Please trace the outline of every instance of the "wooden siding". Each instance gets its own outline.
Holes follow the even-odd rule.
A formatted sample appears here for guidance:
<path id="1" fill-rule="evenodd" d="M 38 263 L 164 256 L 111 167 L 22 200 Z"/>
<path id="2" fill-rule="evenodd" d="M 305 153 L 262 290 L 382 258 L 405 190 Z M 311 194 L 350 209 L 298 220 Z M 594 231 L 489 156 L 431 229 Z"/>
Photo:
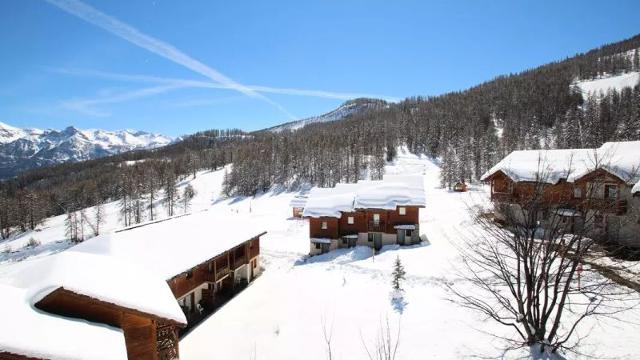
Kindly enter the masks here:
<path id="1" fill-rule="evenodd" d="M 531 182 L 514 182 L 500 171 L 489 179 L 491 186 L 491 200 L 499 202 L 522 204 L 537 197 L 543 202 L 551 206 L 571 208 L 579 210 L 599 210 L 603 212 L 621 215 L 626 214 L 628 205 L 626 201 L 621 199 L 615 199 L 595 198 L 593 192 L 589 187 L 589 183 L 609 184 L 616 185 L 618 190 L 625 184 L 622 180 L 602 169 L 598 169 L 571 183 L 562 180 L 556 184 L 543 184 Z M 576 188 L 582 196 L 576 197 Z"/>
<path id="2" fill-rule="evenodd" d="M 310 218 L 309 226 L 310 230 L 310 234 L 312 238 L 331 238 L 336 239 L 339 235 L 339 219 L 331 217 L 322 217 L 320 218 Z M 327 229 L 322 229 L 322 225 L 323 221 L 327 223 Z"/>
<path id="3" fill-rule="evenodd" d="M 179 298 L 187 294 L 207 282 L 217 282 L 232 271 L 245 264 L 248 264 L 251 259 L 259 255 L 260 252 L 258 236 L 222 253 L 217 255 L 203 263 L 195 266 L 189 270 L 175 276 L 167 281 L 175 297 Z"/>
<path id="4" fill-rule="evenodd" d="M 414 225 L 419 223 L 419 207 L 413 206 L 405 206 L 406 211 L 405 215 L 400 215 L 399 209 L 392 210 L 380 209 L 364 209 L 353 212 L 344 212 L 339 219 L 330 217 L 313 218 L 309 218 L 310 238 L 327 238 L 336 239 L 340 237 L 359 233 L 376 232 L 380 232 L 390 234 L 396 234 L 395 225 L 405 225 L 409 224 Z M 378 223 L 374 222 L 374 214 L 380 214 L 380 219 Z M 354 217 L 354 224 L 348 224 L 348 217 Z M 321 223 L 327 221 L 327 229 L 322 230 Z"/>
<path id="5" fill-rule="evenodd" d="M 156 329 L 156 324 L 159 319 L 131 309 L 127 309 L 86 296 L 73 293 L 63 288 L 59 288 L 41 300 L 35 306 L 40 309 L 50 313 L 68 317 L 79 318 L 89 321 L 107 324 L 122 329 L 124 334 L 128 358 L 133 359 L 154 360 L 158 359 Z"/>
<path id="6" fill-rule="evenodd" d="M 38 358 L 29 357 L 24 355 L 10 353 L 8 352 L 0 352 L 0 360 L 38 360 Z"/>

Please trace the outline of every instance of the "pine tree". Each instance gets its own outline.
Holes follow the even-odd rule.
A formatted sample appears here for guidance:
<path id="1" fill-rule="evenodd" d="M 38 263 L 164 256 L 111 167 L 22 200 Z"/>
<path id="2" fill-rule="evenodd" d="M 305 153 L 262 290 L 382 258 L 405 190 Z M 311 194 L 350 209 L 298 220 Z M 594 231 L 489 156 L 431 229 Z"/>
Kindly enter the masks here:
<path id="1" fill-rule="evenodd" d="M 92 228 L 93 230 L 94 236 L 98 236 L 100 234 L 100 230 L 103 223 L 104 223 L 106 214 L 105 213 L 104 205 L 101 201 L 97 203 L 99 204 L 95 205 L 93 214 L 94 216 L 94 224 Z"/>
<path id="2" fill-rule="evenodd" d="M 394 269 L 392 273 L 392 287 L 395 292 L 403 292 L 402 283 L 405 279 L 406 273 L 398 255 L 394 263 Z"/>
<path id="3" fill-rule="evenodd" d="M 191 184 L 189 184 L 184 188 L 181 200 L 182 201 L 183 211 L 186 214 L 190 207 L 191 202 L 195 195 L 196 194 L 194 189 Z"/>
<path id="4" fill-rule="evenodd" d="M 176 182 L 175 174 L 171 171 L 170 171 L 166 180 L 164 189 L 164 193 L 165 197 L 164 196 L 165 205 L 167 212 L 167 216 L 173 216 L 174 214 L 176 202 L 179 200 L 179 195 L 177 187 Z"/>

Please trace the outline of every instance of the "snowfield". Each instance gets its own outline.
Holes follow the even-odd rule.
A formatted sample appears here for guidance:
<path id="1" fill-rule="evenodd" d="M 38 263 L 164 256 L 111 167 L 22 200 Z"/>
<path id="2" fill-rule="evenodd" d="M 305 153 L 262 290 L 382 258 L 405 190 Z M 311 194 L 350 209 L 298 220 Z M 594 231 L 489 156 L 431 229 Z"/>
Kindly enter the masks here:
<path id="1" fill-rule="evenodd" d="M 370 248 L 362 247 L 343 249 L 309 258 L 309 229 L 307 220 L 293 218 L 289 204 L 297 194 L 276 189 L 256 197 L 223 199 L 220 193 L 224 170 L 199 173 L 196 178 L 185 180 L 181 186 L 191 183 L 198 192 L 192 206 L 192 212 L 204 210 L 223 218 L 241 214 L 252 217 L 252 227 L 261 227 L 268 233 L 261 238 L 261 254 L 264 273 L 242 292 L 184 337 L 180 343 L 181 359 L 328 359 L 325 338 L 330 338 L 334 359 L 368 359 L 365 347 L 372 348 L 382 324 L 388 322 L 394 335 L 399 328 L 398 359 L 457 359 L 478 356 L 502 357 L 501 341 L 489 334 L 503 335 L 510 330 L 461 307 L 452 301 L 445 284 L 461 287 L 467 286 L 455 272 L 462 269 L 456 245 L 461 238 L 473 237 L 476 227 L 470 214 L 470 207 L 489 207 L 487 188 L 473 185 L 468 193 L 453 193 L 439 187 L 439 165 L 430 159 L 400 151 L 398 158 L 386 167 L 386 174 L 421 175 L 424 180 L 426 207 L 420 211 L 420 228 L 423 244 L 408 247 L 388 246 L 374 256 Z M 627 323 L 606 319 L 586 322 L 578 331 L 580 336 L 588 335 L 581 350 L 599 359 L 603 356 L 635 360 L 640 352 L 638 338 L 640 308 L 624 314 Z M 64 239 L 63 217 L 51 218 L 40 230 L 0 243 L 0 251 L 6 243 L 14 252 L 0 253 L 0 282 L 23 264 L 71 246 Z M 403 301 L 393 301 L 391 291 L 391 274 L 396 257 L 400 258 L 407 272 Z M 119 227 L 116 203 L 107 205 L 109 220 L 103 231 L 111 231 Z M 23 248 L 31 236 L 43 243 L 33 248 Z M 516 358 L 529 355 L 523 351 L 506 353 L 505 358 Z"/>
<path id="2" fill-rule="evenodd" d="M 577 82 L 573 85 L 577 86 L 585 97 L 591 94 L 597 95 L 601 92 L 605 93 L 609 90 L 615 90 L 619 92 L 624 88 L 632 88 L 640 83 L 640 72 L 628 72 L 628 73 L 591 80 L 583 80 Z"/>

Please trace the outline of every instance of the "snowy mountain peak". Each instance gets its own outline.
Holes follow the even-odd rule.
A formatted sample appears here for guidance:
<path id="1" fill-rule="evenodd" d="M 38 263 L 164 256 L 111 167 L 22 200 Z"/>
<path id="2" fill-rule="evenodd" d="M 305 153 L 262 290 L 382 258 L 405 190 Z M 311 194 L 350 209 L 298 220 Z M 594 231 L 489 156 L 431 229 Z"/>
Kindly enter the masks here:
<path id="1" fill-rule="evenodd" d="M 294 121 L 286 123 L 267 129 L 269 131 L 276 132 L 280 132 L 284 130 L 298 130 L 310 124 L 316 123 L 336 121 L 358 113 L 370 110 L 382 108 L 388 105 L 386 101 L 378 99 L 362 98 L 350 100 L 342 104 L 337 108 L 331 111 L 321 115 L 304 119 Z"/>
<path id="2" fill-rule="evenodd" d="M 65 162 L 74 162 L 112 155 L 128 151 L 160 147 L 168 144 L 173 140 L 166 136 L 135 130 L 122 130 L 112 131 L 97 129 L 83 130 L 70 125 L 62 130 L 19 128 L 0 122 L 0 179 L 14 176 L 23 171 L 39 167 L 54 165 Z"/>

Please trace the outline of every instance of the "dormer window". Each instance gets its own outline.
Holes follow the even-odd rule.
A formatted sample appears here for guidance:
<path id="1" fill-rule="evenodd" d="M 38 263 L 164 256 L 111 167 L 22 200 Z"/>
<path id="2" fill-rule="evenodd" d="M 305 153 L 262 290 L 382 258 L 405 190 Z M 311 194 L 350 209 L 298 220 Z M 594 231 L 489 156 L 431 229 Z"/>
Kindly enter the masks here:
<path id="1" fill-rule="evenodd" d="M 406 208 L 404 207 L 399 207 L 398 209 L 399 215 L 403 215 L 402 216 L 406 215 Z"/>

